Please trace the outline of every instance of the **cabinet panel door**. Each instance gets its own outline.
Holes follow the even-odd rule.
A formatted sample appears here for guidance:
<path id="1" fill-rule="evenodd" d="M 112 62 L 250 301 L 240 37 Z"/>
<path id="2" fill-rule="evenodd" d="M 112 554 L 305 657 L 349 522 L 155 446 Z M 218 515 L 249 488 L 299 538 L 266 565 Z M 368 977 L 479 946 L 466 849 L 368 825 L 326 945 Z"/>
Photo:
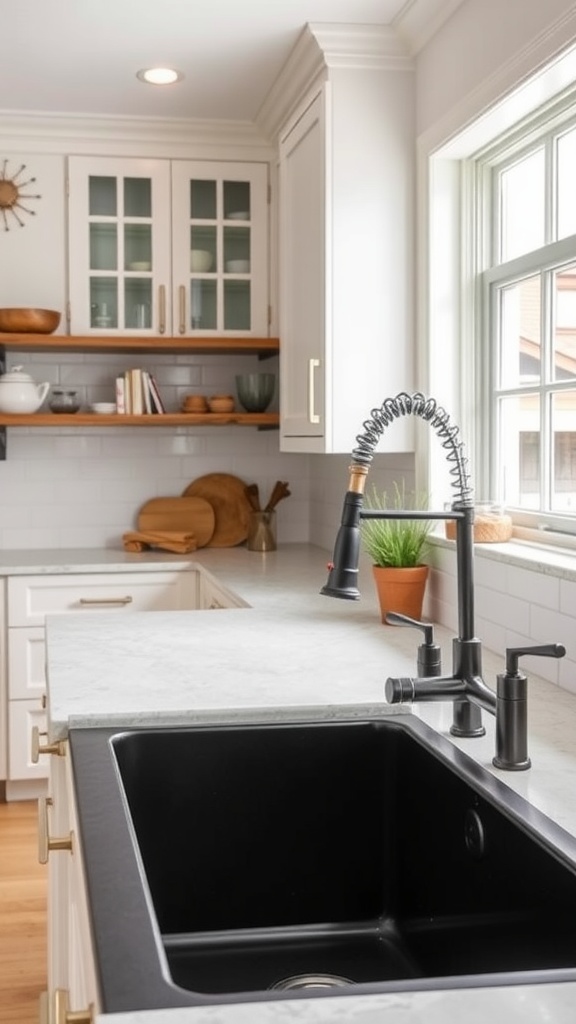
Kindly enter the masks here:
<path id="1" fill-rule="evenodd" d="M 104 335 L 171 334 L 167 305 L 170 293 L 170 166 L 168 161 L 105 158 L 71 157 L 69 161 L 69 222 L 71 333 L 81 335 L 89 332 Z"/>
<path id="2" fill-rule="evenodd" d="M 8 617 L 10 626 L 35 626 L 44 625 L 45 614 L 80 612 L 117 612 L 194 609 L 197 604 L 197 571 L 178 572 L 69 574 L 50 576 L 11 577 L 8 582 L 9 606 Z"/>
<path id="3" fill-rule="evenodd" d="M 69 751 L 65 759 L 67 790 L 67 801 L 69 813 L 69 829 L 73 836 L 72 854 L 69 859 L 68 886 L 68 972 L 69 1004 L 71 1012 L 85 1012 L 92 1004 L 94 1016 L 100 1009 L 100 1004 L 96 971 L 88 897 L 81 845 L 81 835 L 77 814 L 71 759 Z"/>
<path id="4" fill-rule="evenodd" d="M 17 700 L 9 702 L 9 748 L 8 752 L 9 776 L 10 780 L 21 780 L 42 779 L 47 777 L 49 755 L 40 755 L 38 763 L 33 763 L 31 755 L 31 740 L 33 727 L 37 726 L 42 733 L 46 731 L 46 712 L 40 708 L 38 700 Z"/>
<path id="5" fill-rule="evenodd" d="M 268 260 L 267 256 L 268 210 L 268 170 L 266 164 L 248 163 L 221 163 L 175 161 L 172 165 L 173 309 L 173 334 L 220 334 L 268 336 Z"/>
<path id="6" fill-rule="evenodd" d="M 26 699 L 39 698 L 45 693 L 45 633 L 43 627 L 14 628 L 8 630 L 9 695 L 10 699 Z"/>
<path id="7" fill-rule="evenodd" d="M 289 437 L 322 437 L 325 433 L 325 381 L 330 372 L 326 364 L 326 333 L 331 327 L 326 321 L 327 302 L 326 183 L 325 131 L 323 96 L 318 96 L 280 145 L 280 260 L 282 291 L 280 330 L 282 339 L 281 362 L 281 393 L 282 435 Z"/>

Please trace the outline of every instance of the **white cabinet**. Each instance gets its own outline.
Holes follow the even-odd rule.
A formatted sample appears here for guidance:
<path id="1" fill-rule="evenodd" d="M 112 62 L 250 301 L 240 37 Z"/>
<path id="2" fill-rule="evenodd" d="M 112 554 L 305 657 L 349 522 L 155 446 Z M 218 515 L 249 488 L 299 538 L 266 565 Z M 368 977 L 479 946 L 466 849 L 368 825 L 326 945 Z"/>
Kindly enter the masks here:
<path id="1" fill-rule="evenodd" d="M 106 335 L 261 336 L 268 335 L 268 166 L 264 163 L 240 163 L 69 157 L 69 219 L 71 334 L 81 335 L 87 332 Z"/>
<path id="2" fill-rule="evenodd" d="M 39 809 L 40 849 L 48 859 L 48 1019 L 60 1020 L 55 1011 L 58 1004 L 65 1006 L 71 1013 L 85 1014 L 91 1009 L 93 1021 L 100 1010 L 99 997 L 81 845 L 81 838 L 77 818 L 71 760 L 67 742 L 62 755 L 50 755 L 50 800 L 41 799 Z"/>
<path id="3" fill-rule="evenodd" d="M 31 743 L 32 728 L 37 726 L 42 733 L 45 728 L 45 712 L 42 705 L 46 690 L 45 667 L 45 615 L 62 613 L 101 613 L 128 614 L 133 611 L 155 611 L 197 609 L 200 601 L 198 571 L 164 571 L 18 576 L 8 577 L 6 601 L 7 645 L 7 689 L 6 715 L 7 761 L 6 772 L 8 797 L 13 798 L 36 795 L 36 789 L 26 789 L 26 783 L 36 784 L 47 777 L 48 757 L 41 754 L 35 763 L 32 758 Z"/>
<path id="4" fill-rule="evenodd" d="M 281 386 L 281 450 L 299 452 L 350 452 L 364 420 L 385 398 L 414 387 L 414 201 L 413 90 L 411 72 L 380 60 L 364 67 L 359 60 L 358 66 L 329 68 L 320 87 L 303 101 L 297 116 L 280 133 L 279 189 Z M 379 446 L 385 451 L 413 450 L 413 426 L 407 417 L 386 432 Z"/>
<path id="5" fill-rule="evenodd" d="M 200 575 L 199 588 L 199 605 L 201 609 L 208 610 L 248 607 L 247 603 L 212 577 L 209 573 L 203 570 Z"/>

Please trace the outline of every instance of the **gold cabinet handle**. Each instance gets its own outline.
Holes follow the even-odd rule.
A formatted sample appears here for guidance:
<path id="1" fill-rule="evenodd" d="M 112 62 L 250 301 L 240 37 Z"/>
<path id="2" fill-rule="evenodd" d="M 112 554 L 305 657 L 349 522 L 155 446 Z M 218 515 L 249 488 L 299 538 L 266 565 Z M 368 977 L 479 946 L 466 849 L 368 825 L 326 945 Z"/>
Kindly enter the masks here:
<path id="1" fill-rule="evenodd" d="M 48 806 L 52 804 L 51 798 L 47 797 L 40 797 L 38 803 L 38 859 L 41 865 L 48 863 L 49 853 L 53 851 L 66 850 L 72 853 L 73 845 L 73 832 L 66 837 L 57 838 L 49 836 L 48 813 Z"/>
<path id="2" fill-rule="evenodd" d="M 71 1011 L 69 1008 L 69 995 L 67 990 L 57 989 L 53 995 L 54 1010 L 53 1019 L 54 1024 L 91 1024 L 94 1020 L 94 1007 L 92 1003 L 87 1009 L 78 1011 Z"/>
<path id="3" fill-rule="evenodd" d="M 66 740 L 57 741 L 51 744 L 46 744 L 42 745 L 40 741 L 40 737 L 47 736 L 47 732 L 41 732 L 38 726 L 33 726 L 31 734 L 31 757 L 32 763 L 39 764 L 39 756 L 42 754 L 54 754 L 58 756 L 64 756 L 66 752 Z"/>
<path id="4" fill-rule="evenodd" d="M 132 596 L 128 595 L 123 597 L 81 598 L 79 600 L 79 604 L 83 606 L 105 605 L 118 606 L 124 606 L 130 604 L 133 600 Z"/>
<path id="5" fill-rule="evenodd" d="M 186 291 L 185 286 L 181 285 L 178 290 L 179 298 L 179 334 L 185 334 L 186 330 Z"/>
<path id="6" fill-rule="evenodd" d="M 320 417 L 315 411 L 314 396 L 315 371 L 320 365 L 320 359 L 311 358 L 309 359 L 308 374 L 308 416 L 310 424 L 316 424 L 320 422 Z"/>
<path id="7" fill-rule="evenodd" d="M 159 333 L 164 334 L 166 330 L 166 289 L 164 285 L 160 285 L 159 288 Z"/>

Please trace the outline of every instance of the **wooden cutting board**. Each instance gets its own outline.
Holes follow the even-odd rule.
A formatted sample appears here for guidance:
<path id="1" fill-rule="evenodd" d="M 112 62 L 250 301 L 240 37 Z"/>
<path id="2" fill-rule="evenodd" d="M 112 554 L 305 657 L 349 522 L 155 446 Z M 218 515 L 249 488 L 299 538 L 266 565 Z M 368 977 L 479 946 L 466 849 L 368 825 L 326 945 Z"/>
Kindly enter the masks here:
<path id="1" fill-rule="evenodd" d="M 184 490 L 184 496 L 200 497 L 207 500 L 215 511 L 215 529 L 207 546 L 225 547 L 237 545 L 245 541 L 248 535 L 249 516 L 252 510 L 245 492 L 246 483 L 234 475 L 222 473 L 211 473 L 196 479 Z"/>
<path id="2" fill-rule="evenodd" d="M 179 532 L 193 534 L 196 538 L 198 548 L 206 546 L 211 539 L 215 528 L 215 512 L 210 503 L 202 497 L 190 496 L 179 497 L 160 497 L 151 499 L 142 506 L 138 514 L 137 527 L 139 532 L 157 531 Z"/>

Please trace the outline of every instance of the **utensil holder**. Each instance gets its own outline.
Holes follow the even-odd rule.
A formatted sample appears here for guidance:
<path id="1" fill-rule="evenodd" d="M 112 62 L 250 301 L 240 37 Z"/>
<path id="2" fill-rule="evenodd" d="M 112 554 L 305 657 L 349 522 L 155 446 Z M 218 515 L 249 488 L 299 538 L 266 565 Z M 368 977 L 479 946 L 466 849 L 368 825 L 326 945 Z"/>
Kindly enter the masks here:
<path id="1" fill-rule="evenodd" d="M 273 509 L 269 511 L 255 511 L 250 514 L 249 519 L 247 543 L 247 549 L 251 551 L 264 552 L 276 550 L 277 546 L 276 539 L 276 511 Z"/>

